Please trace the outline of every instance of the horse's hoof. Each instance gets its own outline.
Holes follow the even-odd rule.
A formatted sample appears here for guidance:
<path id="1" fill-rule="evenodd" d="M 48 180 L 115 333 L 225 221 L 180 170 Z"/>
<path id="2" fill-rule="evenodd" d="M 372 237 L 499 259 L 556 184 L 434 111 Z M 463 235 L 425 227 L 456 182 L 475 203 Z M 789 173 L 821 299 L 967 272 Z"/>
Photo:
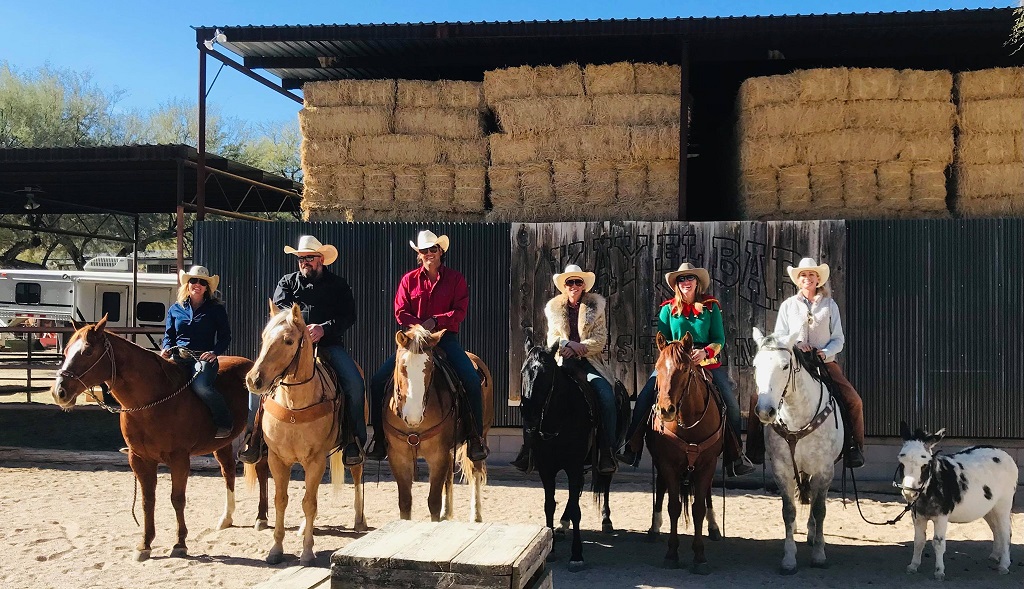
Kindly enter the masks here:
<path id="1" fill-rule="evenodd" d="M 315 556 L 311 556 L 305 557 L 300 558 L 300 566 L 308 567 L 313 565 L 315 560 Z"/>
<path id="2" fill-rule="evenodd" d="M 706 562 L 702 563 L 695 563 L 691 565 L 690 572 L 697 575 L 709 575 L 711 571 L 709 564 Z"/>
<path id="3" fill-rule="evenodd" d="M 561 527 L 559 527 L 554 529 L 553 534 L 556 539 L 558 538 L 562 538 L 566 535 L 566 530 Z"/>
<path id="4" fill-rule="evenodd" d="M 602 532 L 606 534 L 611 534 L 615 532 L 615 528 L 611 522 L 606 522 L 602 524 Z"/>
<path id="5" fill-rule="evenodd" d="M 916 574 L 918 571 L 918 567 L 915 565 L 908 565 L 906 569 L 906 573 L 909 575 L 910 574 Z"/>
<path id="6" fill-rule="evenodd" d="M 218 524 L 218 530 L 226 529 L 232 527 L 233 522 L 231 518 L 223 518 Z"/>
<path id="7" fill-rule="evenodd" d="M 568 570 L 575 573 L 581 571 L 585 568 L 585 564 L 583 560 L 575 561 L 571 560 L 568 564 Z"/>
<path id="8" fill-rule="evenodd" d="M 707 536 L 709 541 L 718 541 L 722 540 L 722 535 L 719 529 L 715 528 L 711 528 L 713 529 L 709 529 Z"/>
<path id="9" fill-rule="evenodd" d="M 268 520 L 257 520 L 254 525 L 254 531 L 261 531 L 269 529 Z"/>
<path id="10" fill-rule="evenodd" d="M 357 523 L 354 527 L 354 531 L 359 533 L 363 533 L 367 532 L 369 528 L 368 527 L 365 523 Z"/>
<path id="11" fill-rule="evenodd" d="M 788 568 L 784 567 L 780 567 L 779 573 L 784 576 L 789 576 L 793 575 L 797 573 L 797 567 Z"/>
<path id="12" fill-rule="evenodd" d="M 679 558 L 665 558 L 663 561 L 662 567 L 668 569 L 676 569 L 680 568 Z"/>
<path id="13" fill-rule="evenodd" d="M 143 562 L 149 559 L 151 554 L 151 550 L 137 550 L 134 555 L 134 560 L 137 562 Z"/>
<path id="14" fill-rule="evenodd" d="M 646 535 L 646 542 L 655 542 L 659 541 L 660 537 L 660 532 L 658 531 L 649 530 Z"/>
<path id="15" fill-rule="evenodd" d="M 945 579 L 945 574 L 943 573 L 937 572 L 934 574 L 934 578 L 939 581 L 944 581 Z"/>
<path id="16" fill-rule="evenodd" d="M 546 558 L 546 562 L 554 562 L 558 560 L 558 559 L 557 555 L 553 552 L 549 552 Z"/>
<path id="17" fill-rule="evenodd" d="M 179 547 L 174 547 L 170 553 L 170 557 L 175 558 L 181 558 L 187 556 L 187 548 L 183 546 Z"/>
<path id="18" fill-rule="evenodd" d="M 830 564 L 827 560 L 817 561 L 812 560 L 810 567 L 814 568 L 821 569 L 826 569 L 830 568 Z"/>
<path id="19" fill-rule="evenodd" d="M 1000 575 L 1004 575 L 1009 574 L 1009 570 L 1008 567 L 1001 567 L 997 570 Z"/>
<path id="20" fill-rule="evenodd" d="M 281 563 L 284 559 L 283 552 L 277 551 L 272 551 L 267 555 L 266 560 L 267 564 L 274 565 Z"/>

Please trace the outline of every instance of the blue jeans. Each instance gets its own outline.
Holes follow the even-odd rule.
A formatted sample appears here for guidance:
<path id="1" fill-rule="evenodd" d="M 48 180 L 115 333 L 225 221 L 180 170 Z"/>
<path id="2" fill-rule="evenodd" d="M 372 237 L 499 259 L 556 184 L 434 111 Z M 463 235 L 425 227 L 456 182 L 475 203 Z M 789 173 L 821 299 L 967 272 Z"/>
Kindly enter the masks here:
<path id="1" fill-rule="evenodd" d="M 367 437 L 364 415 L 365 399 L 365 383 L 355 363 L 341 345 L 332 345 L 318 348 L 320 356 L 326 360 L 334 370 L 337 376 L 340 386 L 346 397 L 346 415 L 350 426 L 361 447 L 365 444 Z"/>
<path id="2" fill-rule="evenodd" d="M 726 405 L 728 424 L 736 436 L 741 433 L 739 407 L 725 367 L 718 367 L 710 371 L 714 382 L 721 394 Z M 652 373 L 645 385 L 639 394 L 632 414 L 632 418 L 626 436 L 628 442 L 641 424 L 650 414 L 651 409 L 655 402 L 656 394 L 656 374 Z"/>
<path id="3" fill-rule="evenodd" d="M 438 345 L 445 353 L 449 362 L 452 366 L 460 379 L 468 395 L 477 433 L 482 435 L 483 427 L 482 390 L 479 375 L 454 333 L 446 332 L 442 337 Z M 388 380 L 392 377 L 395 366 L 395 355 L 391 355 L 381 366 L 371 379 L 371 418 L 375 431 L 379 431 L 383 424 L 383 406 L 387 391 L 385 390 Z"/>
<path id="4" fill-rule="evenodd" d="M 210 409 L 214 423 L 218 427 L 232 427 L 232 418 L 223 395 L 216 389 L 215 384 L 219 366 L 219 362 L 197 361 L 190 358 L 180 358 L 176 353 L 172 357 L 177 363 L 185 368 L 191 368 L 197 373 L 191 387 L 197 395 Z"/>
<path id="5" fill-rule="evenodd" d="M 614 392 L 611 384 L 587 363 L 589 369 L 586 376 L 588 382 L 594 391 L 598 406 L 599 418 L 601 422 L 601 447 L 613 447 L 615 443 L 616 421 L 616 412 Z"/>

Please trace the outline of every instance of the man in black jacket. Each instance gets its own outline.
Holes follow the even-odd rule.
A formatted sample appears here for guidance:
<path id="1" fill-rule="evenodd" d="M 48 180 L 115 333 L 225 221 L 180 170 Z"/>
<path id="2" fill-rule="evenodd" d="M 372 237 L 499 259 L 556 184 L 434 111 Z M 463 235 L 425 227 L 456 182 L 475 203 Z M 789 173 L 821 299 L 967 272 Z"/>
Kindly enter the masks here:
<path id="1" fill-rule="evenodd" d="M 326 267 L 337 259 L 338 253 L 334 246 L 322 244 L 313 236 L 301 236 L 297 248 L 286 246 L 283 252 L 297 256 L 298 271 L 284 276 L 279 280 L 273 296 L 273 303 L 283 309 L 289 309 L 294 304 L 298 304 L 310 335 L 317 347 L 319 356 L 328 361 L 337 375 L 340 386 L 346 396 L 345 419 L 357 439 L 344 447 L 343 458 L 345 465 L 359 465 L 363 460 L 362 449 L 366 441 L 366 425 L 364 417 L 365 387 L 363 379 L 356 365 L 344 348 L 343 332 L 355 323 L 355 304 L 351 289 L 344 278 L 329 271 Z M 260 458 L 251 440 L 239 455 L 243 461 Z"/>

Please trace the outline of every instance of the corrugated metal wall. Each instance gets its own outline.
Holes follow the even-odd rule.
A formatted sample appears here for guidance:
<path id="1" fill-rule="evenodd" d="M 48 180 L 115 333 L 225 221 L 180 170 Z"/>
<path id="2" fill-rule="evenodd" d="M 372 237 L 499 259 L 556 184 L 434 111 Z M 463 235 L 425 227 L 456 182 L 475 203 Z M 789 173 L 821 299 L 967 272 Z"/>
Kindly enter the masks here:
<path id="1" fill-rule="evenodd" d="M 394 353 L 394 335 L 397 328 L 393 314 L 393 297 L 401 275 L 416 266 L 415 255 L 408 244 L 423 227 L 451 237 L 451 248 L 445 262 L 465 276 L 470 287 L 469 315 L 460 330 L 460 339 L 467 350 L 475 352 L 488 364 L 494 377 L 496 425 L 515 425 L 518 421 L 518 408 L 508 406 L 508 376 L 509 224 L 436 223 L 428 225 L 405 223 L 270 223 L 209 221 L 195 224 L 195 261 L 221 276 L 221 290 L 232 323 L 233 341 L 229 353 L 255 358 L 260 347 L 260 333 L 267 320 L 268 300 L 281 276 L 297 269 L 294 257 L 282 253 L 284 245 L 296 245 L 299 235 L 310 234 L 337 247 L 341 255 L 329 269 L 345 278 L 352 285 L 357 305 L 357 323 L 346 333 L 347 347 L 369 378 L 388 354 Z"/>
<path id="2" fill-rule="evenodd" d="M 963 437 L 1024 438 L 1021 404 L 1024 399 L 1024 345 L 1021 340 L 1024 313 L 1024 219 L 987 220 L 850 221 L 846 312 L 847 350 L 844 354 L 848 375 L 864 399 L 867 435 L 898 435 L 900 419 L 935 430 L 944 426 L 949 436 Z"/>

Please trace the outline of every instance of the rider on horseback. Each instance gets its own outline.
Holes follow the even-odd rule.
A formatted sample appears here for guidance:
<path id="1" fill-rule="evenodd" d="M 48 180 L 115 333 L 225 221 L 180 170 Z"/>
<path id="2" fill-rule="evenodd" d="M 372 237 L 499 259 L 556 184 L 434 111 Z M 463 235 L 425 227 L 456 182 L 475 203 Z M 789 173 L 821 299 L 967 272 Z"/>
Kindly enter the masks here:
<path id="1" fill-rule="evenodd" d="M 612 452 L 616 430 L 616 410 L 611 371 L 602 356 L 608 340 L 605 315 L 606 301 L 601 295 L 590 292 L 596 281 L 595 273 L 582 271 L 578 265 L 568 265 L 563 273 L 553 275 L 554 285 L 563 293 L 549 300 L 544 310 L 548 325 L 547 342 L 549 347 L 558 345 L 557 362 L 570 370 L 581 385 L 588 384 L 598 402 L 594 417 L 598 423 L 599 439 L 597 470 L 602 474 L 615 473 L 616 465 Z M 524 431 L 524 443 L 517 457 L 512 463 L 519 470 L 527 472 L 531 469 L 532 455 L 532 437 Z M 564 359 L 573 359 L 569 364 L 563 364 Z"/>
<path id="2" fill-rule="evenodd" d="M 282 309 L 298 304 L 310 335 L 319 355 L 328 362 L 336 374 L 339 386 L 346 395 L 345 418 L 356 439 L 346 445 L 343 451 L 343 461 L 346 466 L 359 465 L 363 460 L 362 449 L 367 438 L 364 412 L 365 384 L 356 364 L 345 350 L 343 333 L 355 323 L 356 309 L 352 291 L 345 279 L 329 271 L 326 267 L 337 259 L 338 253 L 334 245 L 323 245 L 315 237 L 306 235 L 299 238 L 298 248 L 284 247 L 284 253 L 296 255 L 299 271 L 282 276 L 273 295 L 273 304 Z M 259 460 L 262 430 L 258 419 L 238 457 L 245 463 Z"/>
<path id="3" fill-rule="evenodd" d="M 457 374 L 468 397 L 475 429 L 469 436 L 467 455 L 473 461 L 485 460 L 488 452 L 481 437 L 483 430 L 483 406 L 480 376 L 457 338 L 460 325 L 466 316 L 469 300 L 469 292 L 465 278 L 458 272 L 443 265 L 445 255 L 449 248 L 449 238 L 445 235 L 437 236 L 430 230 L 419 231 L 416 243 L 410 240 L 410 245 L 417 253 L 419 267 L 405 274 L 399 283 L 394 303 L 396 321 L 405 329 L 418 324 L 432 332 L 442 329 L 446 330 L 437 346 L 443 350 L 449 363 Z M 366 456 L 379 461 L 387 456 L 387 444 L 383 428 L 383 409 L 387 383 L 392 377 L 395 367 L 395 355 L 391 355 L 371 378 L 371 416 L 373 427 L 373 447 Z"/>

